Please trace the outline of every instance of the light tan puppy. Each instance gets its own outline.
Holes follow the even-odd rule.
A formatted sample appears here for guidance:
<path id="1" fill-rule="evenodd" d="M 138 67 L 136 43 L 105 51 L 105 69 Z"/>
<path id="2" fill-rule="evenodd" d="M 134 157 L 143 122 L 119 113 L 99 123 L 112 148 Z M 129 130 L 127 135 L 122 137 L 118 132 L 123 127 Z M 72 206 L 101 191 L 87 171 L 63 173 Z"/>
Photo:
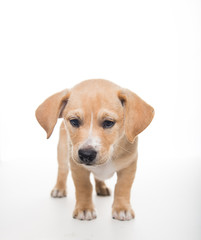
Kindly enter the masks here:
<path id="1" fill-rule="evenodd" d="M 68 164 L 69 161 L 76 190 L 76 205 L 73 213 L 73 217 L 81 220 L 90 220 L 96 218 L 96 214 L 92 200 L 92 185 L 90 181 L 90 173 L 94 173 L 97 194 L 103 196 L 111 195 L 104 181 L 112 176 L 116 171 L 117 175 L 117 181 L 114 194 L 114 201 L 112 207 L 112 215 L 114 219 L 123 220 L 129 220 L 135 217 L 130 202 L 130 193 L 132 184 L 135 176 L 138 153 L 137 148 L 138 140 L 137 135 L 145 129 L 149 125 L 153 118 L 154 114 L 154 109 L 135 94 L 127 89 L 123 89 L 111 82 L 99 79 L 83 81 L 71 89 L 67 89 L 55 94 L 47 99 L 40 105 L 36 111 L 36 117 L 38 121 L 47 133 L 48 139 L 51 135 L 58 118 L 64 118 L 60 130 L 60 136 L 58 146 L 58 175 L 57 182 L 51 193 L 52 197 L 66 197 L 66 181 L 69 169 Z"/>

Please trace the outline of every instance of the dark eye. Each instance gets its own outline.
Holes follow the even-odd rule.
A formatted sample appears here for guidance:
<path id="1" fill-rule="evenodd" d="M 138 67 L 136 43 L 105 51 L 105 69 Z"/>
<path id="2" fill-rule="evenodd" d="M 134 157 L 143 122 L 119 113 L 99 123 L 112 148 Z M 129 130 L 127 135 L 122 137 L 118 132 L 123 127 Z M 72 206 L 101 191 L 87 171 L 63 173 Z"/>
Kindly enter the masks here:
<path id="1" fill-rule="evenodd" d="M 80 125 L 80 121 L 77 119 L 71 119 L 70 122 L 72 126 L 78 128 Z"/>
<path id="2" fill-rule="evenodd" d="M 102 125 L 102 126 L 104 129 L 111 128 L 114 126 L 115 122 L 109 120 L 105 120 Z"/>

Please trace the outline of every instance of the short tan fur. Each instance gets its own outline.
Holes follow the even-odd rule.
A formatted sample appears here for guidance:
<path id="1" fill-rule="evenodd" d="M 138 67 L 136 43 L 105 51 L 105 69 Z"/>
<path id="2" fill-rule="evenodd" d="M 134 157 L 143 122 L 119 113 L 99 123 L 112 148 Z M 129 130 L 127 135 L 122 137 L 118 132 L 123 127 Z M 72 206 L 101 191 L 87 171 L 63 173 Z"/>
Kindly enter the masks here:
<path id="1" fill-rule="evenodd" d="M 117 181 L 114 193 L 114 199 L 112 207 L 112 215 L 114 219 L 123 220 L 131 220 L 135 215 L 130 203 L 130 192 L 135 175 L 138 155 L 137 151 L 138 139 L 138 134 L 144 130 L 151 122 L 154 116 L 154 109 L 134 93 L 129 90 L 124 89 L 109 81 L 101 79 L 95 79 L 82 82 L 71 89 L 66 89 L 53 95 L 44 101 L 36 110 L 36 118 L 47 134 L 48 139 L 51 135 L 58 118 L 64 118 L 60 128 L 60 136 L 58 146 L 58 175 L 56 184 L 51 193 L 52 197 L 66 197 L 66 181 L 69 170 L 69 162 L 76 191 L 76 203 L 73 215 L 74 218 L 82 220 L 90 220 L 96 218 L 96 213 L 92 199 L 92 185 L 90 181 L 90 173 L 94 173 L 97 195 L 104 196 L 110 195 L 110 191 L 103 180 L 110 178 L 116 171 L 117 175 Z"/>

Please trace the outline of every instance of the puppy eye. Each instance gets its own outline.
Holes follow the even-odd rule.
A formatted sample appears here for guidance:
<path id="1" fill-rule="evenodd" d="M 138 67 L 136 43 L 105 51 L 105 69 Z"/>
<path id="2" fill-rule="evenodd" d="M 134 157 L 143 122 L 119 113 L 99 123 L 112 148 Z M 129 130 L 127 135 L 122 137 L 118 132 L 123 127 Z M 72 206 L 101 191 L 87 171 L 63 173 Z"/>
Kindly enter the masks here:
<path id="1" fill-rule="evenodd" d="M 114 126 L 115 122 L 109 120 L 105 120 L 102 125 L 102 126 L 104 129 L 111 128 Z"/>
<path id="2" fill-rule="evenodd" d="M 70 124 L 74 127 L 78 128 L 80 125 L 80 121 L 77 119 L 71 119 L 70 122 Z"/>

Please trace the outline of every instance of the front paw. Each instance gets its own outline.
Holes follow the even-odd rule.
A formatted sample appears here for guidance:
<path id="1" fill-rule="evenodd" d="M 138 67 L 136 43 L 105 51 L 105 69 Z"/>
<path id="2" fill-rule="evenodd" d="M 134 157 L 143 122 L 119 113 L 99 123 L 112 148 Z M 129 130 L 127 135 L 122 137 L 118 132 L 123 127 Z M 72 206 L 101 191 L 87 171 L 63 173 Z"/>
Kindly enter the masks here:
<path id="1" fill-rule="evenodd" d="M 121 206 L 123 207 L 117 206 L 119 207 L 113 207 L 112 214 L 113 219 L 124 221 L 128 221 L 134 218 L 135 216 L 133 209 L 130 207 L 125 207 Z"/>
<path id="2" fill-rule="evenodd" d="M 80 220 L 91 220 L 96 218 L 97 217 L 96 212 L 93 208 L 75 208 L 74 212 L 73 213 L 73 218 Z"/>

